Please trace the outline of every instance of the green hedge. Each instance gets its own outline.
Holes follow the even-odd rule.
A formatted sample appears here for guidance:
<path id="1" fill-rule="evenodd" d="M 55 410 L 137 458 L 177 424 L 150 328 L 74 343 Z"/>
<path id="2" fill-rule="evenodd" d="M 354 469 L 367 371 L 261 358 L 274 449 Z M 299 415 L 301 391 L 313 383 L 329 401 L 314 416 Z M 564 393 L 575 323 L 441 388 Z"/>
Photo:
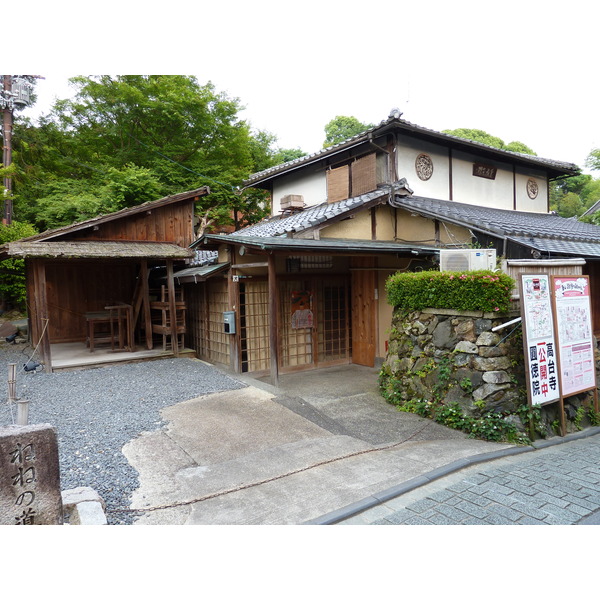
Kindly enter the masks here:
<path id="1" fill-rule="evenodd" d="M 504 312 L 510 309 L 511 293 L 515 283 L 513 279 L 504 273 L 487 271 L 450 272 L 446 271 L 425 271 L 416 273 L 410 272 L 396 273 L 387 278 L 386 287 L 389 303 L 394 307 L 401 307 L 407 310 L 420 310 L 426 308 L 437 308 L 464 311 Z"/>

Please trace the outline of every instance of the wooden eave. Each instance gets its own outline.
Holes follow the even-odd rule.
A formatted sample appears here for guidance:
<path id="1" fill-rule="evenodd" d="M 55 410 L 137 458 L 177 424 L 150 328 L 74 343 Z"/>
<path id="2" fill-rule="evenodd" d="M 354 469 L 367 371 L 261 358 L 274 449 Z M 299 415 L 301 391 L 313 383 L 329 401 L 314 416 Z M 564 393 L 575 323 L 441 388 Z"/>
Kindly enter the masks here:
<path id="1" fill-rule="evenodd" d="M 328 253 L 340 255 L 372 254 L 429 255 L 435 255 L 439 253 L 439 249 L 435 247 L 409 244 L 402 244 L 392 241 L 379 241 L 363 239 L 323 238 L 318 240 L 301 238 L 290 238 L 283 236 L 269 237 L 219 236 L 208 234 L 202 241 L 208 246 L 215 244 L 227 244 L 237 247 L 243 246 L 257 254 L 270 254 L 274 252 L 293 253 Z"/>
<path id="2" fill-rule="evenodd" d="M 100 241 L 88 242 L 32 241 L 23 240 L 7 244 L 0 249 L 1 254 L 9 257 L 22 258 L 81 259 L 164 259 L 181 260 L 195 257 L 194 251 L 188 248 L 183 248 L 175 244 L 163 242 L 154 242 Z"/>

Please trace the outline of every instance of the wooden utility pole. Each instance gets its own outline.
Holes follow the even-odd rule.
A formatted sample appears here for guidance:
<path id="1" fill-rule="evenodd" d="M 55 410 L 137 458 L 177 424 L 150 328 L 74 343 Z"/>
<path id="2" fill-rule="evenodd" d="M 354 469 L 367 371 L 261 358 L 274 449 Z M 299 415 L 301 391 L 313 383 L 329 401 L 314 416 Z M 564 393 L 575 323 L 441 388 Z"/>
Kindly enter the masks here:
<path id="1" fill-rule="evenodd" d="M 3 109 L 3 158 L 2 162 L 4 168 L 9 167 L 12 162 L 12 134 L 13 118 L 12 105 L 5 101 Z M 3 223 L 9 226 L 12 222 L 12 178 L 6 173 L 3 179 L 4 191 L 4 208 Z M 3 75 L 3 97 L 7 99 L 12 91 L 12 79 L 10 75 Z"/>
<path id="2" fill-rule="evenodd" d="M 29 80 L 33 78 L 43 80 L 43 76 L 35 75 L 20 76 L 2 75 L 2 90 L 0 94 L 0 104 L 3 113 L 2 120 L 3 153 L 2 162 L 4 169 L 8 168 L 12 163 L 12 148 L 13 114 L 14 108 L 24 108 L 30 104 L 31 91 L 33 87 Z M 2 222 L 8 226 L 12 223 L 13 204 L 12 197 L 12 177 L 6 173 L 3 179 L 4 191 L 4 210 Z"/>

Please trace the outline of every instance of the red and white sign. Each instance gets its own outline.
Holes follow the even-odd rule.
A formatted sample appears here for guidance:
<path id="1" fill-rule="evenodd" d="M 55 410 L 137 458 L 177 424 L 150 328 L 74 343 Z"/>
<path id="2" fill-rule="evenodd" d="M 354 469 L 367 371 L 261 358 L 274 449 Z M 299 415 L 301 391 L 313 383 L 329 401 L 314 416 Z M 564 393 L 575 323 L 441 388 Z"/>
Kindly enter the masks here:
<path id="1" fill-rule="evenodd" d="M 594 345 L 591 314 L 589 278 L 585 276 L 552 276 L 553 298 L 555 313 L 562 395 L 568 396 L 596 387 Z"/>

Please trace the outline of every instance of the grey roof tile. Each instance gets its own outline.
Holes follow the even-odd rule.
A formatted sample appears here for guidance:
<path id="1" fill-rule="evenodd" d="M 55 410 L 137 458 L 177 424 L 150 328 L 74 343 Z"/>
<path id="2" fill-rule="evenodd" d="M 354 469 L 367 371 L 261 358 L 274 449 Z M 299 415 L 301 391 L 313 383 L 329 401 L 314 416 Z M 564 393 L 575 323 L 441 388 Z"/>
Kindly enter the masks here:
<path id="1" fill-rule="evenodd" d="M 323 203 L 286 216 L 273 217 L 230 234 L 232 236 L 240 235 L 266 237 L 281 236 L 290 233 L 298 233 L 364 205 L 374 201 L 387 198 L 391 189 L 387 187 L 349 199 L 331 203 Z"/>
<path id="2" fill-rule="evenodd" d="M 600 226 L 581 222 L 574 218 L 564 218 L 552 213 L 534 213 L 500 209 L 420 197 L 409 198 L 394 198 L 393 205 L 422 215 L 472 227 L 491 234 L 506 237 L 520 244 L 528 246 L 543 252 L 554 254 L 572 254 L 580 256 L 600 256 Z"/>
<path id="3" fill-rule="evenodd" d="M 292 170 L 321 159 L 346 148 L 367 140 L 371 136 L 392 126 L 427 137 L 447 142 L 450 141 L 466 150 L 470 148 L 479 152 L 484 151 L 499 157 L 504 156 L 508 159 L 548 168 L 561 172 L 576 174 L 581 170 L 575 164 L 500 149 L 478 142 L 447 134 L 414 124 L 395 115 L 390 115 L 387 119 L 361 133 L 332 146 L 279 165 L 274 166 L 251 175 L 246 181 L 245 185 L 252 185 L 277 174 Z"/>

